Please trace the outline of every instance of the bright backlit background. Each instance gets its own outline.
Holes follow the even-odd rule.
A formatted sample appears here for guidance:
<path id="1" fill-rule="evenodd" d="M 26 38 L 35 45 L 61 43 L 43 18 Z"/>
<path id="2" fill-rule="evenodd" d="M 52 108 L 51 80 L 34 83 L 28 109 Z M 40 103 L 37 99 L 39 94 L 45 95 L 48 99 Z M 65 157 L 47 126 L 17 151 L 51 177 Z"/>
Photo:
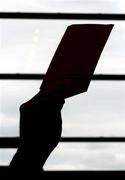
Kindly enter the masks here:
<path id="1" fill-rule="evenodd" d="M 71 20 L 14 20 L 0 19 L 0 73 L 45 73 L 49 65 L 59 43 L 68 25 L 75 24 L 95 23 L 108 24 L 114 24 L 114 27 L 107 42 L 94 74 L 125 74 L 125 21 L 103 21 Z M 63 125 L 62 137 L 78 136 L 87 137 L 92 136 L 97 137 L 102 136 L 106 137 L 110 136 L 115 137 L 125 136 L 125 85 L 124 81 L 92 81 L 87 92 L 67 99 L 62 111 Z M 95 170 L 106 169 L 117 170 L 125 169 L 125 143 L 59 143 L 48 159 L 44 167 L 47 170 Z M 0 0 L 0 11 L 7 12 L 7 11 L 16 12 L 63 12 L 86 13 L 125 13 L 125 0 L 59 0 L 25 0 Z M 37 93 L 42 82 L 39 80 L 0 80 L 0 137 L 19 136 L 19 106 L 24 102 L 28 100 Z M 8 165 L 17 149 L 0 149 L 0 165 Z"/>

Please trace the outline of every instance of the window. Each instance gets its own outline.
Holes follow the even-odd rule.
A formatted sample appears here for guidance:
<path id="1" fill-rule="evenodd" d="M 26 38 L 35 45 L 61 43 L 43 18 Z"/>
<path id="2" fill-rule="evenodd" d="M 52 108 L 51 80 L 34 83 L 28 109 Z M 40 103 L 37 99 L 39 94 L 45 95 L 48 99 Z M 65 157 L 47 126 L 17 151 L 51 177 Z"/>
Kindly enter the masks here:
<path id="1" fill-rule="evenodd" d="M 67 26 L 74 23 L 103 23 L 108 24 L 113 23 L 115 25 L 98 63 L 95 74 L 120 74 L 125 75 L 125 60 L 124 62 L 125 53 L 124 49 L 125 45 L 125 31 L 125 22 L 121 20 L 118 21 L 114 20 L 76 20 L 34 19 L 5 19 L 1 18 L 0 21 L 0 74 L 8 73 L 12 74 L 21 73 L 38 74 L 45 73 L 56 49 Z M 125 137 L 125 81 L 92 81 L 87 93 L 81 94 L 68 99 L 67 100 L 62 111 L 63 127 L 62 137 Z M 47 170 L 125 170 L 125 144 L 118 142 L 103 142 L 98 143 L 92 142 L 60 142 L 56 149 L 52 152 L 45 165 L 44 169 Z M 122 0 L 111 0 L 101 1 L 95 0 L 64 1 L 48 0 L 44 1 L 34 0 L 26 1 L 4 0 L 4 2 L 0 2 L 0 12 L 40 12 L 85 13 L 124 13 L 125 2 Z M 19 109 L 20 104 L 26 101 L 34 95 L 39 89 L 42 80 L 9 80 L 0 78 L 0 137 L 15 137 L 19 136 Z M 2 148 L 0 151 L 0 165 L 8 165 L 12 157 L 16 151 L 16 148 L 6 149 Z"/>

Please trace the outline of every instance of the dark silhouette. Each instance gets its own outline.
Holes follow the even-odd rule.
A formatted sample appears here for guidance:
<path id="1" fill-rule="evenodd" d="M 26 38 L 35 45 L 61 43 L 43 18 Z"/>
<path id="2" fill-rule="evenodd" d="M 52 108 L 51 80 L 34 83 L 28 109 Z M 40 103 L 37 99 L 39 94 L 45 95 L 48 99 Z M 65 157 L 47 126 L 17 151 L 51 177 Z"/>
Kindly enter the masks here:
<path id="1" fill-rule="evenodd" d="M 113 27 L 113 25 L 94 24 L 78 24 L 69 26 L 68 27 L 54 55 L 52 60 L 45 77 L 41 86 L 41 89 L 47 89 L 45 90 L 52 89 L 57 87 L 61 87 L 63 89 L 64 97 L 67 98 L 80 93 L 87 91 L 88 87 L 93 75 L 96 66 L 103 49 L 111 31 Z"/>
<path id="2" fill-rule="evenodd" d="M 26 175 L 30 177 L 35 177 L 40 175 L 42 171 L 42 168 L 46 160 L 51 152 L 56 146 L 60 140 L 62 127 L 61 110 L 63 106 L 64 102 L 63 96 L 59 90 L 52 92 L 41 92 L 41 91 L 30 100 L 27 102 L 21 105 L 20 110 L 20 144 L 16 154 L 11 162 L 10 167 L 11 173 L 13 170 L 13 174 L 18 174 L 18 176 L 24 175 L 25 176 Z"/>
<path id="3" fill-rule="evenodd" d="M 10 164 L 10 168 L 11 172 L 16 173 L 18 177 L 22 175 L 22 176 L 37 177 L 41 174 L 42 168 L 50 154 L 57 145 L 61 137 L 62 125 L 61 110 L 65 101 L 63 100 L 66 98 L 78 94 L 87 90 L 95 68 L 101 53 L 109 35 L 113 25 L 95 25 L 75 25 L 69 26 L 57 50 L 49 67 L 45 77 L 38 93 L 32 99 L 25 103 L 21 105 L 20 110 L 20 142 L 19 147 L 17 151 Z"/>

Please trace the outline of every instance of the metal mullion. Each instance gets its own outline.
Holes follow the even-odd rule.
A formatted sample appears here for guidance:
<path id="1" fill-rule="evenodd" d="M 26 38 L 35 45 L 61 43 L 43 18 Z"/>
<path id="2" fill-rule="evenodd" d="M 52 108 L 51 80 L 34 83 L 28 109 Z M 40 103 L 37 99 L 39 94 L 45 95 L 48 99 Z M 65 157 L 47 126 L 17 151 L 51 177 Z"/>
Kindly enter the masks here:
<path id="1" fill-rule="evenodd" d="M 111 14 L 111 13 L 109 14 L 105 13 L 107 14 L 99 13 L 41 13 L 37 12 L 39 13 L 33 12 L 0 12 L 0 18 L 5 19 L 47 19 L 51 20 L 53 19 L 57 19 L 62 20 L 60 19 L 71 20 L 81 20 L 85 19 L 90 20 L 125 20 L 125 14 Z"/>

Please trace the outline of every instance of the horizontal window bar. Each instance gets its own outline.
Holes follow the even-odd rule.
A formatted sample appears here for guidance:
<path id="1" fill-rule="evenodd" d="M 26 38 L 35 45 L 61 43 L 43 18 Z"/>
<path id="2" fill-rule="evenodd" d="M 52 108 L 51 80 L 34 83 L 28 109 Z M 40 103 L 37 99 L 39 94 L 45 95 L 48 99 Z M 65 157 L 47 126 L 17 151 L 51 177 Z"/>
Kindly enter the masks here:
<path id="1" fill-rule="evenodd" d="M 101 142 L 99 143 L 103 142 L 101 143 L 107 142 L 105 143 L 112 142 L 116 142 L 118 143 L 125 142 L 125 137 L 62 137 L 60 140 L 60 142 L 66 142 L 64 143 L 69 142 L 67 143 L 76 142 L 89 142 L 93 143 L 92 142 L 94 143 Z M 17 137 L 1 137 L 0 140 L 0 148 L 17 148 L 19 144 L 19 138 Z"/>
<path id="2" fill-rule="evenodd" d="M 96 177 L 94 178 L 100 177 L 98 178 L 102 179 L 102 174 L 103 176 L 103 178 L 107 178 L 111 177 L 111 179 L 113 175 L 119 179 L 120 177 L 124 177 L 125 173 L 125 171 L 123 170 L 98 170 L 100 171 L 96 170 L 92 171 L 93 170 L 82 170 L 78 171 L 76 170 L 60 171 L 62 170 L 58 171 L 54 170 L 55 171 L 44 171 L 44 178 L 46 179 L 50 178 L 48 179 L 52 179 L 54 178 L 55 180 L 60 179 L 60 176 L 63 180 L 64 178 L 69 179 L 85 179 L 86 177 L 94 179 L 92 178 Z M 0 177 L 3 177 L 3 179 L 10 179 L 10 175 L 8 166 L 0 166 L 0 175 L 1 175 Z M 16 174 L 17 172 L 15 172 L 15 175 L 17 175 L 18 179 L 21 179 L 22 180 L 21 175 Z M 43 175 L 42 173 L 39 177 L 39 179 L 43 180 Z M 25 178 L 29 179 L 29 175 L 27 178 L 25 174 Z M 34 179 L 37 177 L 31 177 Z M 22 176 L 24 175 L 23 173 Z"/>
<path id="3" fill-rule="evenodd" d="M 64 137 L 62 138 L 61 138 L 60 142 L 125 142 L 125 137 Z"/>
<path id="4" fill-rule="evenodd" d="M 0 74 L 0 79 L 13 80 L 26 80 L 24 79 L 29 80 L 40 80 L 44 78 L 45 74 Z"/>
<path id="5" fill-rule="evenodd" d="M 13 80 L 40 80 L 44 78 L 45 74 L 0 74 L 0 79 Z M 108 74 L 95 74 L 97 75 L 93 75 L 92 80 L 125 80 L 125 75 L 123 74 L 110 74 L 112 75 Z"/>
<path id="6" fill-rule="evenodd" d="M 40 13 L 24 12 L 0 12 L 0 18 L 9 19 L 61 19 L 59 20 L 64 19 L 66 20 L 71 19 L 77 20 L 80 19 L 85 19 L 89 20 L 87 19 L 94 20 L 125 20 L 125 14 L 110 14 L 94 13 Z"/>

